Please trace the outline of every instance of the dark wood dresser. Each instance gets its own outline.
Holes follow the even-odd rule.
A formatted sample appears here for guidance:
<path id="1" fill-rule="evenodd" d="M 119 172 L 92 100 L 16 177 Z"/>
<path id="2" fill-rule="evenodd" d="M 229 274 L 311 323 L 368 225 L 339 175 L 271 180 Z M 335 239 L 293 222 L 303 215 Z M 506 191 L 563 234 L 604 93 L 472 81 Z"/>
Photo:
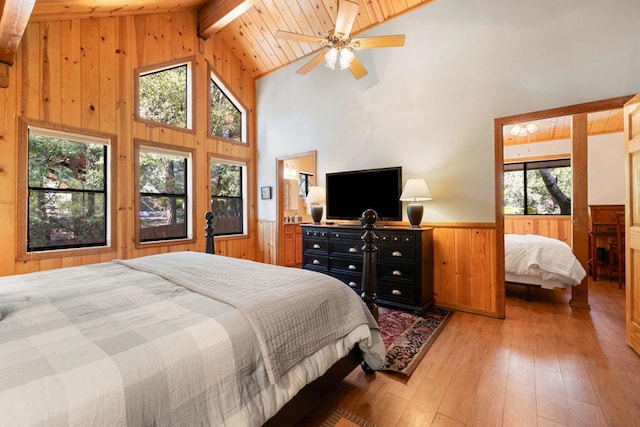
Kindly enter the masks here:
<path id="1" fill-rule="evenodd" d="M 433 303 L 433 228 L 387 227 L 378 227 L 375 232 L 379 239 L 377 244 L 378 248 L 376 262 L 378 285 L 377 304 L 418 311 L 422 311 Z M 303 224 L 303 268 L 321 272 L 338 278 L 357 292 L 361 292 L 363 261 L 362 241 L 363 229 L 358 226 L 318 225 Z"/>

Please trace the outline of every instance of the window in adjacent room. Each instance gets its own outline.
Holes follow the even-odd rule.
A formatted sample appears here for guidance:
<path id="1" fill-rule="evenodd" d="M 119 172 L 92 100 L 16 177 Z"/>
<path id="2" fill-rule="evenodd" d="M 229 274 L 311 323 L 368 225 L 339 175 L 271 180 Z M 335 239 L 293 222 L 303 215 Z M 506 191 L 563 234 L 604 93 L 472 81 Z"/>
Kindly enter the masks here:
<path id="1" fill-rule="evenodd" d="M 168 63 L 158 66 L 147 67 L 136 70 L 136 119 L 166 126 L 188 130 L 193 130 L 193 88 L 192 81 L 193 59 Z"/>
<path id="2" fill-rule="evenodd" d="M 192 239 L 191 198 L 192 152 L 168 146 L 136 141 L 138 190 L 139 194 L 138 203 L 138 220 L 139 242 L 143 243 L 147 242 Z"/>
<path id="3" fill-rule="evenodd" d="M 111 184 L 110 164 L 112 157 L 112 140 L 110 136 L 87 131 L 61 127 L 52 124 L 21 121 L 20 142 L 20 157 L 24 158 L 26 172 L 20 173 L 21 188 L 20 195 L 26 196 L 18 216 L 26 217 L 26 227 L 19 227 L 19 255 L 21 259 L 26 255 L 40 252 L 82 248 L 108 248 L 111 243 Z"/>
<path id="4" fill-rule="evenodd" d="M 243 143 L 247 143 L 246 134 L 246 110 L 238 100 L 217 75 L 210 68 L 209 95 L 209 136 L 228 139 Z"/>
<path id="5" fill-rule="evenodd" d="M 245 163 L 226 159 L 210 158 L 210 167 L 211 209 L 214 215 L 215 236 L 246 234 L 247 224 L 246 188 L 247 178 L 247 168 Z"/>
<path id="6" fill-rule="evenodd" d="M 571 215 L 572 175 L 570 159 L 551 160 L 530 162 L 510 163 L 504 165 L 504 213 L 508 215 Z"/>

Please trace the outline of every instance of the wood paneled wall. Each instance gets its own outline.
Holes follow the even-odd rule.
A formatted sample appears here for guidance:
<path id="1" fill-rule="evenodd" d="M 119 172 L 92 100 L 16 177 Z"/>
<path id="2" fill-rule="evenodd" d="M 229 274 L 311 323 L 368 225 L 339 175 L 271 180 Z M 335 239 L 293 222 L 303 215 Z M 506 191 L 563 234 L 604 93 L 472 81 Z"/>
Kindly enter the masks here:
<path id="1" fill-rule="evenodd" d="M 14 66 L 9 70 L 9 87 L 0 91 L 0 250 L 0 275 L 5 275 L 178 250 L 204 250 L 204 212 L 209 209 L 207 153 L 247 160 L 249 167 L 249 237 L 216 238 L 216 252 L 235 257 L 253 259 L 257 257 L 256 185 L 255 162 L 256 149 L 255 130 L 255 83 L 229 47 L 215 35 L 205 41 L 196 36 L 196 11 L 185 12 L 36 23 L 29 24 L 22 40 Z M 117 212 L 117 247 L 106 254 L 45 259 L 16 262 L 16 223 L 24 219 L 16 217 L 18 199 L 17 170 L 22 167 L 17 160 L 17 123 L 20 116 L 117 135 L 118 148 L 116 192 Z M 135 223 L 134 200 L 134 138 L 194 149 L 195 188 L 194 201 L 194 242 L 183 244 L 153 244 L 137 250 L 133 240 Z M 134 72 L 136 68 L 196 56 L 195 74 L 195 132 L 186 132 L 140 123 L 134 120 Z M 207 100 L 208 87 L 207 62 L 211 66 L 249 111 L 248 145 L 207 138 Z"/>
<path id="2" fill-rule="evenodd" d="M 504 220 L 504 229 L 505 234 L 532 234 L 544 236 L 557 239 L 565 242 L 572 247 L 572 227 L 571 216 L 557 216 L 511 215 L 505 215 Z"/>

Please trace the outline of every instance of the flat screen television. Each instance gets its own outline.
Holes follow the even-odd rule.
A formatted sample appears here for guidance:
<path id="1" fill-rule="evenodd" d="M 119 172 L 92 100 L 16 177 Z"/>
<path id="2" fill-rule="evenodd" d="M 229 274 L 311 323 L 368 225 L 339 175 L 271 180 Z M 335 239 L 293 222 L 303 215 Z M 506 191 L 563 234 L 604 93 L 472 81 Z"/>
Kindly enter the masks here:
<path id="1" fill-rule="evenodd" d="M 402 167 L 390 167 L 373 169 L 328 173 L 326 175 L 326 219 L 352 220 L 361 218 L 362 213 L 367 209 L 375 210 L 380 220 L 389 221 L 402 221 L 402 204 L 399 199 L 402 191 Z"/>

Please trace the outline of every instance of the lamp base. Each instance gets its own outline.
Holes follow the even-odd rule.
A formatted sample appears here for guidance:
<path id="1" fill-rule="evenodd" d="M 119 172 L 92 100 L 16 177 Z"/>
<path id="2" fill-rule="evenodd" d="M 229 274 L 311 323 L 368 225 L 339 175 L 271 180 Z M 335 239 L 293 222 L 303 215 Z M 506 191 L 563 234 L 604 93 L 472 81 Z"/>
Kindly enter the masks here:
<path id="1" fill-rule="evenodd" d="M 421 203 L 412 202 L 407 205 L 407 214 L 411 227 L 419 227 L 422 220 L 424 207 Z"/>
<path id="2" fill-rule="evenodd" d="M 312 205 L 310 209 L 312 218 L 315 225 L 316 224 L 320 224 L 321 222 L 322 217 L 323 213 L 323 206 L 321 205 Z"/>

